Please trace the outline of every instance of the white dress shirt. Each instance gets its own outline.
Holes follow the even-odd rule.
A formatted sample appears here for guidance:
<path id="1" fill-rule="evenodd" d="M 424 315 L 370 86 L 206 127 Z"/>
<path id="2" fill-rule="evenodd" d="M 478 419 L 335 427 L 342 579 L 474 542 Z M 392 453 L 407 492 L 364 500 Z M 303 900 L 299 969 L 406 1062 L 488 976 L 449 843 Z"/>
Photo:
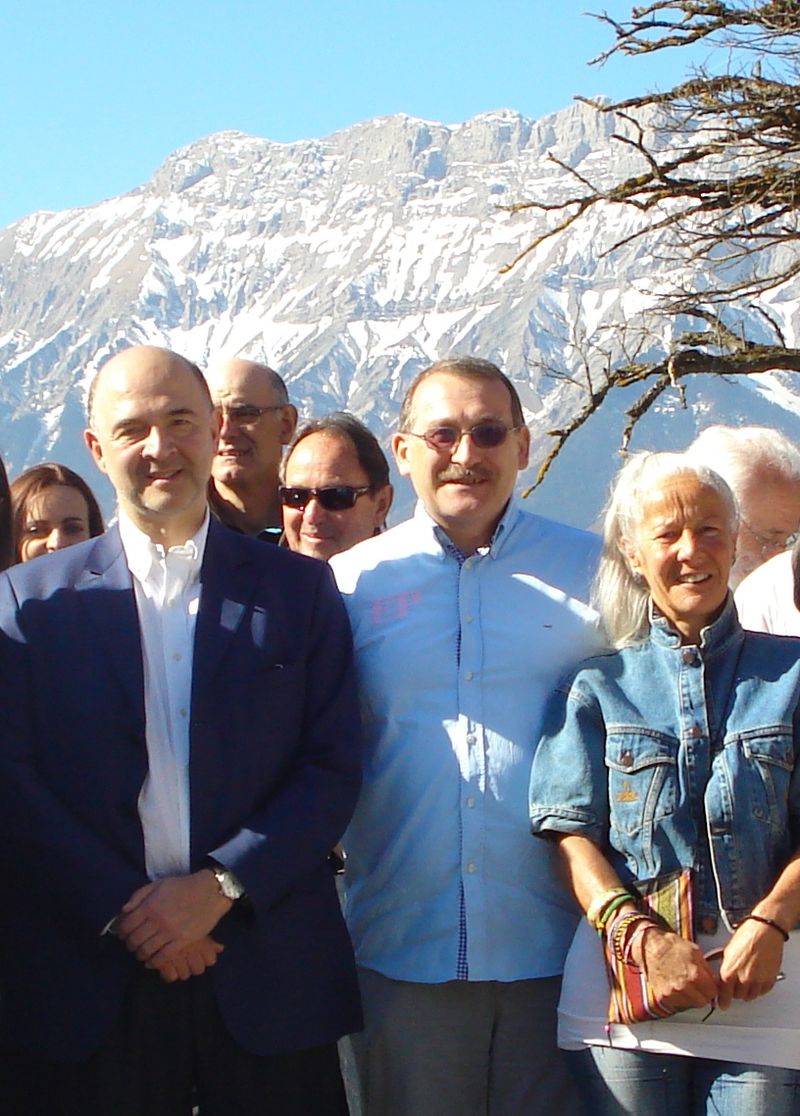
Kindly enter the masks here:
<path id="1" fill-rule="evenodd" d="M 155 544 L 120 512 L 119 529 L 132 579 L 139 619 L 142 647 L 148 772 L 139 795 L 138 806 L 144 837 L 146 868 L 151 881 L 165 876 L 189 874 L 190 861 L 189 735 L 194 633 L 200 597 L 200 573 L 209 525 L 208 512 L 198 532 L 182 546 L 168 548 Z"/>

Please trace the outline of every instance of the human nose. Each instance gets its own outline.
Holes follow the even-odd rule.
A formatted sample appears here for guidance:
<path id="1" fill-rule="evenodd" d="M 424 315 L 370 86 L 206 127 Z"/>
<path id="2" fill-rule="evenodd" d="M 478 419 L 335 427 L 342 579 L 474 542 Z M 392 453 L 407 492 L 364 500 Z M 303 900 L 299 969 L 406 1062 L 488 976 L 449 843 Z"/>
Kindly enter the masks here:
<path id="1" fill-rule="evenodd" d="M 220 430 L 219 437 L 220 441 L 227 440 L 233 433 L 235 429 L 235 424 L 229 411 L 223 408 L 219 408 L 220 422 Z"/>
<path id="2" fill-rule="evenodd" d="M 306 522 L 313 523 L 318 523 L 323 521 L 328 514 L 322 506 L 316 496 L 312 495 L 305 507 L 303 513 L 303 517 Z"/>
<path id="3" fill-rule="evenodd" d="M 697 549 L 698 541 L 698 537 L 695 532 L 687 529 L 683 531 L 678 541 L 678 555 L 679 559 L 684 559 L 691 558 Z"/>
<path id="4" fill-rule="evenodd" d="M 473 439 L 470 431 L 460 431 L 457 441 L 453 447 L 451 453 L 451 460 L 463 465 L 467 465 L 478 457 L 478 451 Z"/>
<path id="5" fill-rule="evenodd" d="M 45 540 L 45 546 L 48 553 L 52 553 L 68 545 L 66 538 L 59 527 L 54 527 Z"/>
<path id="6" fill-rule="evenodd" d="M 145 456 L 155 459 L 165 455 L 171 448 L 169 437 L 160 427 L 154 426 L 151 427 L 143 446 L 143 452 Z"/>

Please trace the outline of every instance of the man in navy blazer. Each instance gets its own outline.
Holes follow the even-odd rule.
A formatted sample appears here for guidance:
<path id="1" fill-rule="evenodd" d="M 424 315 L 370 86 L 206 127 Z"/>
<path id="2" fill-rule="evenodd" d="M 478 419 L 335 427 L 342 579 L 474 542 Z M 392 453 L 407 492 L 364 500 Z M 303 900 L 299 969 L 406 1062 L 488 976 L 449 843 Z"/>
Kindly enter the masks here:
<path id="1" fill-rule="evenodd" d="M 13 1054 L 11 1074 L 21 1084 L 14 1111 L 82 1116 L 184 1116 L 197 1104 L 202 1116 L 324 1116 L 345 1111 L 335 1047 L 337 1037 L 361 1026 L 353 960 L 326 857 L 348 823 L 360 785 L 359 729 L 348 621 L 326 565 L 235 534 L 208 518 L 205 493 L 219 426 L 200 370 L 172 352 L 145 346 L 125 350 L 104 364 L 92 387 L 87 445 L 118 491 L 120 524 L 105 535 L 0 575 L 0 824 L 6 897 L 0 922 L 3 1005 Z"/>

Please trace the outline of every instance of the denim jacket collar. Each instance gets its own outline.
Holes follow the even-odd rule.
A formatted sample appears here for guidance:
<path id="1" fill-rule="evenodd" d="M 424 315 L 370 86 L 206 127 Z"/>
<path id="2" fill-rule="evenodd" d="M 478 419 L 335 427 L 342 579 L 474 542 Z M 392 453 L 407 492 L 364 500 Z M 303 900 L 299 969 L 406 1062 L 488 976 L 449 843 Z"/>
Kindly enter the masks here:
<path id="1" fill-rule="evenodd" d="M 743 640 L 743 634 L 739 622 L 732 594 L 729 592 L 722 612 L 716 620 L 701 630 L 698 647 L 704 659 L 728 652 Z M 648 608 L 650 623 L 650 638 L 656 646 L 668 648 L 678 648 L 682 646 L 682 637 L 671 625 L 669 620 L 659 612 L 651 599 Z"/>

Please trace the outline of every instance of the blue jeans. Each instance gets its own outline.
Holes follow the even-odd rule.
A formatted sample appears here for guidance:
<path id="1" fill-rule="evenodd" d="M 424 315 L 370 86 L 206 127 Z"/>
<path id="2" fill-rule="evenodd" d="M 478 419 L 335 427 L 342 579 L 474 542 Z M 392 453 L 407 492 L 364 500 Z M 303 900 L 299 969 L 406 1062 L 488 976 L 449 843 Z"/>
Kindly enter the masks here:
<path id="1" fill-rule="evenodd" d="M 594 1116 L 798 1116 L 800 1112 L 800 1072 L 794 1070 L 683 1056 L 655 1054 L 629 1050 L 592 1047 L 569 1056 L 587 1109 Z"/>

